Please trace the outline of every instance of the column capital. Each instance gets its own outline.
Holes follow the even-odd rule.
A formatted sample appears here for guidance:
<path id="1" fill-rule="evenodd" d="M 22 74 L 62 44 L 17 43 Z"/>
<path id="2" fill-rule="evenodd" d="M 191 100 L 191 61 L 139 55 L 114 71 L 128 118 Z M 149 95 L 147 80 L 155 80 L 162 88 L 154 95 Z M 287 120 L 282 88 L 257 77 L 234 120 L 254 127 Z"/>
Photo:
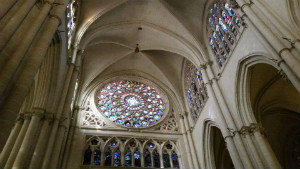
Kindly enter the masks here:
<path id="1" fill-rule="evenodd" d="M 250 127 L 246 126 L 242 126 L 242 127 L 239 132 L 239 133 L 245 137 L 245 135 L 249 135 L 251 132 Z"/>
<path id="2" fill-rule="evenodd" d="M 249 126 L 251 134 L 252 134 L 258 131 L 259 132 L 263 135 L 265 135 L 265 130 L 260 124 L 256 123 L 251 123 Z"/>

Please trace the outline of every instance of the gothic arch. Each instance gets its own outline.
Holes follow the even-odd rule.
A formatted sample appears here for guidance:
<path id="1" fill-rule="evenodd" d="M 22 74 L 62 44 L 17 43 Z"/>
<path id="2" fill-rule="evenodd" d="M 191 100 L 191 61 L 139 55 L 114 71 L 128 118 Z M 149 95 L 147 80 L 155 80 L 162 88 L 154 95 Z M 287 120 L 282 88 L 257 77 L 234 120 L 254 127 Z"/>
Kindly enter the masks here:
<path id="1" fill-rule="evenodd" d="M 298 34 L 300 31 L 300 2 L 297 0 L 287 0 L 288 7 L 290 16 L 293 23 L 297 28 L 298 32 L 297 30 Z"/>
<path id="2" fill-rule="evenodd" d="M 209 119 L 204 120 L 204 125 L 203 132 L 204 130 L 203 142 L 202 146 L 204 151 L 203 156 L 204 160 L 203 158 L 204 163 L 202 167 L 204 168 L 215 169 L 224 168 L 228 169 L 233 167 L 233 163 L 230 156 L 226 146 L 225 138 L 223 137 L 221 129 L 219 128 L 215 122 Z"/>
<path id="3" fill-rule="evenodd" d="M 297 156 L 295 152 L 296 150 L 288 146 L 288 142 L 291 142 L 291 133 L 298 129 L 300 126 L 300 108 L 299 104 L 300 100 L 300 96 L 294 87 L 285 76 L 281 69 L 276 64 L 266 57 L 261 55 L 252 55 L 241 61 L 237 78 L 237 100 L 236 100 L 239 112 L 239 118 L 242 120 L 240 126 L 249 126 L 257 123 L 264 128 L 264 133 L 273 151 L 283 168 L 296 168 L 299 161 L 295 156 Z M 294 142 L 297 142 L 297 138 L 293 136 Z M 295 154 L 293 156 L 289 154 Z"/>
<path id="4" fill-rule="evenodd" d="M 248 56 L 247 56 L 242 60 L 240 62 L 237 70 L 236 87 L 236 101 L 238 109 L 238 116 L 242 121 L 240 125 L 241 126 L 245 125 L 249 125 L 251 123 L 255 123 L 256 121 L 255 117 L 253 116 L 253 112 L 251 108 L 251 104 L 249 99 L 248 98 L 249 81 L 248 74 L 250 70 L 249 69 L 250 67 L 255 65 L 258 64 L 265 64 L 270 65 L 276 69 L 278 70 L 280 69 L 276 64 L 276 63 L 272 61 L 267 57 L 263 54 L 252 54 Z"/>
<path id="5" fill-rule="evenodd" d="M 156 126 L 162 124 L 165 120 L 165 119 L 171 115 L 172 108 L 173 110 L 174 108 L 174 112 L 183 112 L 184 110 L 182 103 L 182 102 L 179 101 L 178 94 L 174 93 L 170 88 L 158 80 L 147 74 L 139 71 L 129 70 L 127 70 L 125 74 L 123 71 L 111 74 L 108 75 L 100 78 L 97 78 L 89 85 L 82 91 L 79 101 L 81 107 L 84 107 L 89 100 L 90 96 L 91 97 L 95 98 L 92 96 L 95 91 L 99 86 L 99 85 L 108 80 L 120 77 L 128 76 L 128 77 L 144 79 L 152 83 L 160 90 L 165 91 L 163 92 L 167 95 L 170 105 L 169 110 L 167 116 L 154 126 Z M 178 114 L 175 114 L 175 117 L 178 118 Z M 81 115 L 79 115 L 80 119 L 82 118 Z"/>

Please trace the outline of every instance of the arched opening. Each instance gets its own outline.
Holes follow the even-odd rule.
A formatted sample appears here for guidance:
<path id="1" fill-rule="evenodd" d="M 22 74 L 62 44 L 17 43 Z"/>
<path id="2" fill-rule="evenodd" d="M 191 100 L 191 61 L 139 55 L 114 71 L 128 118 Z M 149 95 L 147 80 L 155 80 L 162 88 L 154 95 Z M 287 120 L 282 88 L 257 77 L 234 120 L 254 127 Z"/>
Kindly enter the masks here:
<path id="1" fill-rule="evenodd" d="M 211 141 L 213 148 L 213 156 L 215 163 L 215 168 L 218 169 L 234 169 L 234 166 L 227 148 L 225 142 L 225 141 L 220 130 L 216 127 L 212 127 L 211 130 Z"/>
<path id="2" fill-rule="evenodd" d="M 249 88 L 251 107 L 257 122 L 261 124 L 264 129 L 265 135 L 282 167 L 288 169 L 296 169 L 300 168 L 300 118 L 300 95 L 294 87 L 282 73 L 270 65 L 266 64 L 257 64 L 250 67 L 248 76 L 249 80 Z"/>

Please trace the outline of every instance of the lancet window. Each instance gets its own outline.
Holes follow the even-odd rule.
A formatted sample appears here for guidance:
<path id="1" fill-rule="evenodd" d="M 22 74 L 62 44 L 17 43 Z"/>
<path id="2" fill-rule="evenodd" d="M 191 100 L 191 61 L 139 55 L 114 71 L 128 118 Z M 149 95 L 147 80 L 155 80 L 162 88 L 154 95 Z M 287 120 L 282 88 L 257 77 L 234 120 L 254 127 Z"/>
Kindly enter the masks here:
<path id="1" fill-rule="evenodd" d="M 191 62 L 187 61 L 185 69 L 185 83 L 186 97 L 188 101 L 188 105 L 190 109 L 190 113 L 191 117 L 194 121 L 196 121 L 200 114 L 202 109 L 204 106 L 208 98 L 207 91 L 200 70 L 197 69 Z"/>
<path id="2" fill-rule="evenodd" d="M 83 154 L 83 165 L 94 166 L 106 166 L 136 168 L 142 167 L 161 168 L 180 168 L 180 163 L 177 146 L 175 140 L 159 140 L 155 139 L 135 138 L 126 138 L 99 136 L 88 136 L 86 148 Z"/>
<path id="3" fill-rule="evenodd" d="M 237 42 L 242 29 L 242 24 L 241 20 L 235 11 L 232 9 L 228 0 L 216 0 L 216 2 L 209 8 L 208 23 L 207 25 L 209 37 L 208 42 L 214 55 L 215 55 L 219 67 L 222 67 L 228 58 L 232 51 L 234 46 Z"/>
<path id="4" fill-rule="evenodd" d="M 76 0 L 71 0 L 69 4 L 67 6 L 67 30 L 68 44 L 67 42 L 68 46 L 68 49 L 70 49 L 74 33 L 75 33 L 76 19 L 77 21 L 76 13 L 78 9 L 78 1 Z"/>

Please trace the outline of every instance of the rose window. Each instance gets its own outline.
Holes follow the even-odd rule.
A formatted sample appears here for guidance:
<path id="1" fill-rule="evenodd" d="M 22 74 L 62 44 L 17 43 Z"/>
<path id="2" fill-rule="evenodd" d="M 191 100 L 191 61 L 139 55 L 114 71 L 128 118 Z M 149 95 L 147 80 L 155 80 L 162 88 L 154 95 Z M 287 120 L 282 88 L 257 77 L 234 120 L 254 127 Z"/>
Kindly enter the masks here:
<path id="1" fill-rule="evenodd" d="M 97 98 L 97 103 L 100 110 L 104 115 L 106 117 L 118 125 L 135 128 L 146 127 L 153 125 L 162 119 L 164 115 L 166 110 L 166 106 L 165 99 L 161 95 L 156 88 L 140 82 L 135 81 L 123 80 L 116 81 L 106 84 L 99 92 Z"/>

